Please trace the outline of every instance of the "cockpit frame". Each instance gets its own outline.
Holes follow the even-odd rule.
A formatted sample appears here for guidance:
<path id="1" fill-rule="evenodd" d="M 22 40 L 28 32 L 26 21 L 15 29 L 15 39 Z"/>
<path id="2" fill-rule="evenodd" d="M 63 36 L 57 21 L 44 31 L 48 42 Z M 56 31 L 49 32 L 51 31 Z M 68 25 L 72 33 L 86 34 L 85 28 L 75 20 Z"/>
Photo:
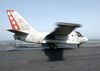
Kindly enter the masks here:
<path id="1" fill-rule="evenodd" d="M 83 37 L 83 35 L 79 32 L 75 31 L 78 37 Z"/>

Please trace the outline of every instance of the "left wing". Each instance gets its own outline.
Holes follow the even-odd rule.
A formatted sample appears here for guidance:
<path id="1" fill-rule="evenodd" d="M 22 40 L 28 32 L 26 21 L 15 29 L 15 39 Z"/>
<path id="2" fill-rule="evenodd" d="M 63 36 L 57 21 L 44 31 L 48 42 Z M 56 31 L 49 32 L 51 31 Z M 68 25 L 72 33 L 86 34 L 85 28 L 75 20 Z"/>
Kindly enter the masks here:
<path id="1" fill-rule="evenodd" d="M 46 38 L 53 39 L 54 39 L 54 35 L 67 35 L 73 31 L 76 27 L 81 27 L 81 25 L 79 24 L 68 23 L 58 22 L 57 24 L 58 26 L 55 30 L 48 35 L 47 34 Z"/>

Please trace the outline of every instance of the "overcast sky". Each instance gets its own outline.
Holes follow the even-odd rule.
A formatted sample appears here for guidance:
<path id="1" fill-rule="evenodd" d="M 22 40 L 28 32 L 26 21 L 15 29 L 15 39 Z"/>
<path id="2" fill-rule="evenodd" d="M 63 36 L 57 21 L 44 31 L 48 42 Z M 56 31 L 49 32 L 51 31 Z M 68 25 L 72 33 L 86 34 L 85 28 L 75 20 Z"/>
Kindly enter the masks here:
<path id="1" fill-rule="evenodd" d="M 0 0 L 0 40 L 14 40 L 13 35 L 12 33 L 4 30 L 5 29 L 11 28 L 11 26 L 7 15 L 6 10 L 16 10 L 30 25 L 36 30 L 40 32 L 46 31 L 47 32 L 52 32 L 57 26 L 54 24 L 57 22 L 62 22 L 77 23 L 82 25 L 82 27 L 80 28 L 75 29 L 74 31 L 78 31 L 82 33 L 83 35 L 84 36 L 85 36 L 90 39 L 100 39 L 100 0 Z"/>

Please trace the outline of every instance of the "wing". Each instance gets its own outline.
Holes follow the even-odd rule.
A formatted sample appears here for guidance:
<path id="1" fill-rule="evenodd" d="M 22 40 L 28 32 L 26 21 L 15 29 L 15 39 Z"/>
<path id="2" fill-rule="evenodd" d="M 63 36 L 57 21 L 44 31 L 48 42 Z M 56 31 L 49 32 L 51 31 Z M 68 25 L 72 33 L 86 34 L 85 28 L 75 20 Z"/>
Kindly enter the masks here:
<path id="1" fill-rule="evenodd" d="M 81 25 L 79 24 L 68 23 L 58 22 L 57 24 L 58 26 L 55 30 L 48 35 L 47 34 L 46 38 L 53 39 L 54 39 L 54 35 L 67 35 L 73 31 L 76 27 L 81 27 Z"/>

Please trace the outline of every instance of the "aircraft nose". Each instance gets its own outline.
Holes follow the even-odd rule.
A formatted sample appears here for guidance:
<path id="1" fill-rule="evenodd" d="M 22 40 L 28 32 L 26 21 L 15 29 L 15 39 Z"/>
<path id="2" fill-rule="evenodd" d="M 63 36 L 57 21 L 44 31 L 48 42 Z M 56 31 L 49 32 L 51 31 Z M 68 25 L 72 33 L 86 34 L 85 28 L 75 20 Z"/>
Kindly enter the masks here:
<path id="1" fill-rule="evenodd" d="M 88 40 L 85 36 L 83 39 L 83 42 L 87 42 Z"/>

